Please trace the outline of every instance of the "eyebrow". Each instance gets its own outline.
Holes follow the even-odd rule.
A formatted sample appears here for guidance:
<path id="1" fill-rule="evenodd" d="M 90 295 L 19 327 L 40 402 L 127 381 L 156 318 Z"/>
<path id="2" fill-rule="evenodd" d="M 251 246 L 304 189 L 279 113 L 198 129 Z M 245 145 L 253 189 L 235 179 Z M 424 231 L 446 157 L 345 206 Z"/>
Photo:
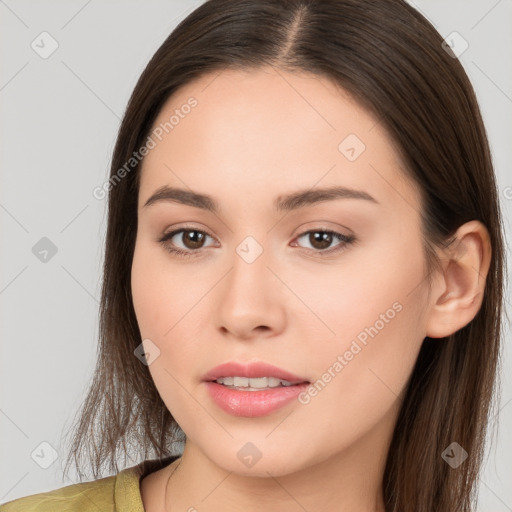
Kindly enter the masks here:
<path id="1" fill-rule="evenodd" d="M 274 204 L 275 210 L 279 212 L 295 210 L 322 202 L 340 199 L 358 199 L 379 204 L 377 200 L 364 191 L 352 189 L 340 186 L 335 186 L 331 187 L 311 189 L 307 190 L 301 190 L 288 194 L 278 196 Z M 218 202 L 208 195 L 174 187 L 164 186 L 157 189 L 145 203 L 143 207 L 144 208 L 159 202 L 174 202 L 202 209 L 218 214 L 220 209 Z"/>

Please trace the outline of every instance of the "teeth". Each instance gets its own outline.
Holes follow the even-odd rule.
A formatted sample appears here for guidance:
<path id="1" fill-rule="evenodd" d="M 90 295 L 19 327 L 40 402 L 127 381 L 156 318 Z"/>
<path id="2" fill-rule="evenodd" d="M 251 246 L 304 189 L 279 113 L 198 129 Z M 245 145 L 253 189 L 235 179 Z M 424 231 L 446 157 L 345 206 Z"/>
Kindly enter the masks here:
<path id="1" fill-rule="evenodd" d="M 273 377 L 267 377 L 251 378 L 235 376 L 225 377 L 216 379 L 216 383 L 222 384 L 228 387 L 237 388 L 247 388 L 247 390 L 255 390 L 267 388 L 273 388 L 283 386 L 290 386 L 294 384 L 293 382 L 283 380 Z"/>
<path id="2" fill-rule="evenodd" d="M 233 384 L 235 387 L 245 387 L 249 386 L 249 378 L 243 377 L 234 377 L 233 380 L 234 381 Z"/>

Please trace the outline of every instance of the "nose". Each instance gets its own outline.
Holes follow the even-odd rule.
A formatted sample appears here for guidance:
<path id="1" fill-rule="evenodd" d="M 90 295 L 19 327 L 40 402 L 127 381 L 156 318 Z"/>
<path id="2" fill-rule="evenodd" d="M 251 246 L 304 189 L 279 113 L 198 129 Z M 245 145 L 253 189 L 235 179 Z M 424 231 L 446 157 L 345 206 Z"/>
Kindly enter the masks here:
<path id="1" fill-rule="evenodd" d="M 242 252 L 235 252 L 232 259 L 232 267 L 219 285 L 217 297 L 217 319 L 218 327 L 225 336 L 231 335 L 233 339 L 247 340 L 259 337 L 269 338 L 276 335 L 283 331 L 286 321 L 285 305 L 286 301 L 284 286 L 275 275 L 276 271 L 269 267 L 270 259 L 264 249 L 261 254 L 253 261 Z"/>

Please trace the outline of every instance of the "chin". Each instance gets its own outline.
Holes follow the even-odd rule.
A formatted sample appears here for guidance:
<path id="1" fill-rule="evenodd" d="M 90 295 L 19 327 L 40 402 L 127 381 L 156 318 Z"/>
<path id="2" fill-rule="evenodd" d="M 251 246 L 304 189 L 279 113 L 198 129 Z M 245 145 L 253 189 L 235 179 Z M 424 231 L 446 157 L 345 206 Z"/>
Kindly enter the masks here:
<path id="1" fill-rule="evenodd" d="M 212 451 L 208 450 L 207 455 L 214 464 L 227 472 L 231 472 L 240 476 L 247 476 L 263 478 L 274 477 L 279 477 L 298 472 L 319 461 L 308 460 L 306 454 L 291 447 L 289 450 L 283 450 L 278 443 L 274 444 L 267 441 L 266 446 L 258 450 L 257 443 L 246 442 L 240 447 L 223 447 L 219 445 Z M 302 455 L 298 459 L 298 453 Z"/>

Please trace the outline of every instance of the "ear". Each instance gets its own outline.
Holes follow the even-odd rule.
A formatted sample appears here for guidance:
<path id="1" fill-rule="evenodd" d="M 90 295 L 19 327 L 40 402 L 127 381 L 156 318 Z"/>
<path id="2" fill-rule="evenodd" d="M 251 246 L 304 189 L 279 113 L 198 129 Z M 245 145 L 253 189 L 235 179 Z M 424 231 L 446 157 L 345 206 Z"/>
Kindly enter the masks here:
<path id="1" fill-rule="evenodd" d="M 441 252 L 442 269 L 433 286 L 430 298 L 426 336 L 433 338 L 442 338 L 452 334 L 469 324 L 477 314 L 482 304 L 486 280 L 490 265 L 492 250 L 488 230 L 481 222 L 474 220 L 463 225 L 457 230 L 453 243 Z"/>

